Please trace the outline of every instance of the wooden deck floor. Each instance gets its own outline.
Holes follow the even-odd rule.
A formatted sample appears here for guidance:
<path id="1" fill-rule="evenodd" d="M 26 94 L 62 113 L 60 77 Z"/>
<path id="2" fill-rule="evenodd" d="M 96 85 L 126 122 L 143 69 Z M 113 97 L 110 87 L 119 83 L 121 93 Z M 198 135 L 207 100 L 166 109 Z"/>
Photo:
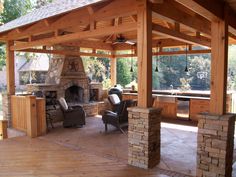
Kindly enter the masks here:
<path id="1" fill-rule="evenodd" d="M 185 141 L 187 135 L 193 136 L 190 132 L 180 135 L 172 133 L 170 139 L 163 138 L 162 151 L 162 164 L 155 168 L 150 170 L 146 170 L 140 169 L 127 165 L 127 136 L 116 131 L 111 130 L 108 134 L 105 134 L 103 124 L 97 119 L 89 118 L 85 127 L 81 129 L 66 129 L 59 127 L 53 130 L 47 135 L 43 137 L 32 139 L 25 137 L 19 137 L 6 140 L 0 142 L 0 177 L 83 177 L 159 177 L 169 176 L 178 177 L 183 177 L 189 175 L 184 175 L 181 171 L 177 172 L 182 166 L 186 165 L 195 158 L 191 159 L 190 156 L 192 151 L 194 151 L 194 144 L 188 148 L 190 148 L 189 155 L 187 151 L 185 157 L 180 153 L 173 157 L 173 153 L 178 149 L 173 148 L 180 148 L 175 143 L 173 138 L 180 138 L 177 136 L 182 136 L 182 140 L 178 143 L 183 144 L 188 142 Z M 172 129 L 170 128 L 163 128 L 164 136 L 170 136 Z M 186 163 L 182 162 L 187 158 L 188 158 Z M 191 165 L 186 167 L 187 169 L 191 167 Z M 169 167 L 173 164 L 173 168 Z M 175 167 L 177 164 L 179 168 Z"/>
<path id="2" fill-rule="evenodd" d="M 40 138 L 32 139 L 25 137 L 19 137 L 10 139 L 0 142 L 0 176 L 3 177 L 68 177 L 139 177 L 143 176 L 158 177 L 163 177 L 167 175 L 174 176 L 180 176 L 179 174 L 164 170 L 144 170 L 129 166 L 125 163 L 116 160 L 86 152 L 82 150 L 73 150 L 70 148 L 60 145 L 52 143 Z"/>

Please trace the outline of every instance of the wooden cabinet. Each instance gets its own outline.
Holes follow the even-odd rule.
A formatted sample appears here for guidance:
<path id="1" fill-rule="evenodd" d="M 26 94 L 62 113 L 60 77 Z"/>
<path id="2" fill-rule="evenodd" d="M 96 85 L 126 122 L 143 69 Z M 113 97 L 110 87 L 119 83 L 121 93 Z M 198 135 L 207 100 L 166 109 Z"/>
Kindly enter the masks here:
<path id="1" fill-rule="evenodd" d="M 161 112 L 162 118 L 167 118 L 176 119 L 176 103 L 174 102 L 175 103 L 165 102 L 160 102 L 156 100 L 155 101 L 153 107 L 160 108 L 162 108 L 162 114 Z"/>
<path id="2" fill-rule="evenodd" d="M 122 94 L 122 100 L 131 100 L 129 99 L 134 100 L 138 99 L 138 98 L 137 94 Z"/>
<path id="3" fill-rule="evenodd" d="M 209 110 L 210 100 L 194 99 L 190 99 L 190 119 L 196 121 L 198 121 L 197 114 L 204 112 L 209 112 Z"/>
<path id="4" fill-rule="evenodd" d="M 162 117 L 165 118 L 177 119 L 176 113 L 177 109 L 176 104 L 176 100 L 178 96 L 174 97 L 161 95 L 162 96 L 156 96 L 153 105 L 153 107 L 158 108 L 162 108 Z M 191 120 L 198 121 L 197 114 L 205 112 L 209 112 L 210 103 L 210 99 L 209 99 L 202 97 L 195 98 L 193 97 L 189 97 L 190 99 L 190 108 L 189 106 L 190 118 Z M 226 108 L 227 112 L 231 112 L 232 102 L 232 94 L 227 94 L 227 99 Z M 123 100 L 132 99 L 137 99 L 137 94 L 123 94 Z"/>
<path id="5" fill-rule="evenodd" d="M 43 98 L 37 98 L 34 96 L 11 96 L 11 103 L 12 123 L 12 127 L 18 130 L 20 130 L 26 132 L 29 137 L 35 137 L 43 135 L 46 133 L 46 118 L 45 103 L 45 99 Z"/>

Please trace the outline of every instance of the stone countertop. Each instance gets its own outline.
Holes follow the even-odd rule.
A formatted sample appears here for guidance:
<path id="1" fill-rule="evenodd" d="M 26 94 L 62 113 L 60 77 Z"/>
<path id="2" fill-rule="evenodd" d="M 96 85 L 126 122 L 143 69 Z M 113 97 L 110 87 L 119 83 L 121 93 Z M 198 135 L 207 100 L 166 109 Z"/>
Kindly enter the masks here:
<path id="1" fill-rule="evenodd" d="M 194 99 L 199 99 L 206 100 L 210 100 L 210 97 L 206 96 L 208 95 L 204 96 L 195 96 L 181 95 L 177 95 L 173 94 L 172 96 L 172 94 L 168 95 L 164 94 L 153 94 L 154 97 L 159 97 L 174 98 L 179 98 Z M 123 93 L 123 95 L 137 95 L 137 93 Z"/>

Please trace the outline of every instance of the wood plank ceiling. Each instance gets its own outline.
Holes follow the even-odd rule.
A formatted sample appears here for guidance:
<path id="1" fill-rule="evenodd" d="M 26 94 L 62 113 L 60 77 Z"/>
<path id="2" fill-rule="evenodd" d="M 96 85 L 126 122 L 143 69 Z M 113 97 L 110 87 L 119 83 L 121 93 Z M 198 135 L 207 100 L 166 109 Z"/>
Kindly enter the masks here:
<path id="1" fill-rule="evenodd" d="M 14 40 L 16 45 L 11 48 L 13 50 L 28 50 L 36 46 L 49 46 L 62 43 L 68 45 L 77 44 L 83 47 L 88 47 L 105 49 L 110 50 L 130 49 L 131 47 L 125 44 L 113 44 L 118 36 L 122 36 L 127 40 L 136 42 L 137 38 L 137 32 L 136 28 L 137 22 L 137 15 L 133 12 L 136 7 L 130 7 L 134 0 L 127 0 L 127 5 L 121 4 L 120 0 L 114 0 L 113 3 L 103 2 L 89 6 L 60 15 L 36 22 L 32 24 L 14 29 L 6 32 L 0 33 L 0 40 Z M 153 25 L 153 46 L 156 46 L 161 43 L 162 47 L 179 46 L 183 47 L 187 44 L 192 45 L 200 45 L 210 47 L 211 26 L 209 21 L 183 5 L 173 0 L 166 0 L 161 3 L 157 3 L 152 5 L 153 17 L 152 21 Z M 227 0 L 232 6 L 236 10 L 236 0 Z M 236 38 L 232 33 L 229 42 L 232 43 L 236 43 Z M 89 34 L 96 34 L 91 37 L 85 37 L 91 35 Z M 118 8 L 119 12 L 117 9 L 119 6 L 123 8 Z"/>

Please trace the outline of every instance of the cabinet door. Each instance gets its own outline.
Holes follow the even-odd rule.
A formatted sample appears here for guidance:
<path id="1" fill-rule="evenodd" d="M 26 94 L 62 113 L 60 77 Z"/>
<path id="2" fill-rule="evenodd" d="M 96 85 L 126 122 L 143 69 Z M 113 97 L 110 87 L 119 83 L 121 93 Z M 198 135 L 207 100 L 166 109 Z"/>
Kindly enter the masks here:
<path id="1" fill-rule="evenodd" d="M 205 100 L 195 99 L 191 99 L 190 102 L 190 119 L 196 121 L 198 121 L 197 114 L 204 112 L 209 112 L 209 108 L 210 100 Z"/>

